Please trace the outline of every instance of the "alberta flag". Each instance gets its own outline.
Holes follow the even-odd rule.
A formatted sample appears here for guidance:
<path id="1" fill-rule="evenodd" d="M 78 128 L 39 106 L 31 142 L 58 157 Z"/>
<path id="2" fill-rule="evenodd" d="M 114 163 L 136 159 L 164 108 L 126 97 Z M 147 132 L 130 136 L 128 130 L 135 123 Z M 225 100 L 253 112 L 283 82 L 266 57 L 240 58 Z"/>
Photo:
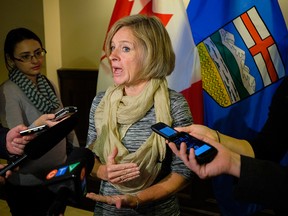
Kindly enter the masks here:
<path id="1" fill-rule="evenodd" d="M 261 129 L 267 117 L 268 108 L 275 90 L 281 82 L 283 77 L 288 73 L 287 66 L 288 56 L 287 58 L 288 43 L 287 28 L 277 1 L 273 0 L 264 1 L 258 0 L 233 1 L 225 0 L 220 0 L 216 1 L 210 0 L 191 0 L 187 10 L 188 17 L 190 22 L 194 40 L 200 56 L 203 92 L 204 104 L 204 123 L 209 126 L 229 135 L 241 138 L 247 138 L 251 137 Z"/>
<path id="2" fill-rule="evenodd" d="M 287 28 L 277 0 L 245 0 L 240 1 L 222 0 L 190 0 L 187 11 L 195 43 L 198 49 L 201 68 L 201 76 L 203 92 L 204 124 L 221 132 L 235 137 L 247 139 L 252 138 L 260 131 L 267 118 L 270 103 L 276 89 L 288 73 L 288 37 Z M 229 176 L 221 176 L 213 179 L 214 192 L 223 216 L 243 216 L 250 215 L 263 207 L 254 204 L 239 202 L 233 199 L 233 178 Z"/>
<path id="3" fill-rule="evenodd" d="M 287 28 L 277 0 L 243 0 L 239 1 L 221 0 L 116 0 L 108 30 L 115 21 L 122 17 L 138 13 L 152 15 L 159 17 L 169 33 L 176 56 L 176 64 L 174 72 L 168 78 L 169 87 L 182 93 L 188 101 L 195 123 L 204 124 L 225 134 L 240 138 L 251 138 L 260 131 L 267 118 L 268 111 L 272 96 L 284 77 L 288 74 L 288 37 Z M 216 178 L 214 188 L 223 216 L 242 216 L 249 215 L 258 210 L 258 206 L 247 203 L 240 203 L 233 200 L 231 180 L 223 178 Z M 108 84 L 112 84 L 111 73 L 107 58 L 103 52 L 99 69 L 99 75 L 97 87 L 97 92 L 106 89 Z"/>

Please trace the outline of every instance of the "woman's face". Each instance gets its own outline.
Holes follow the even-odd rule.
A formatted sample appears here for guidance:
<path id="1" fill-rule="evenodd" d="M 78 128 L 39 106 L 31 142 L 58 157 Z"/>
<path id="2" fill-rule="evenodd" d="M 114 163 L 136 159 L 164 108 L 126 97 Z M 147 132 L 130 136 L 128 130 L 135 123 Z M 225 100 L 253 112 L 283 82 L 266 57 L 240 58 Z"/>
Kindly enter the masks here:
<path id="1" fill-rule="evenodd" d="M 34 77 L 38 74 L 39 74 L 41 69 L 44 58 L 43 56 L 36 58 L 35 55 L 40 54 L 38 53 L 42 51 L 42 48 L 39 42 L 33 39 L 26 39 L 16 44 L 14 52 L 14 57 L 13 61 L 17 68 L 29 78 L 30 77 Z M 26 58 L 30 59 L 26 62 L 21 61 L 21 59 L 28 59 Z M 30 57 L 33 56 L 32 58 Z"/>
<path id="2" fill-rule="evenodd" d="M 111 53 L 109 57 L 111 63 L 113 75 L 114 83 L 118 85 L 122 84 L 129 88 L 134 88 L 140 86 L 142 86 L 143 82 L 148 82 L 146 81 L 139 81 L 138 76 L 142 72 L 144 59 L 143 52 L 144 54 L 143 48 L 133 34 L 130 28 L 126 27 L 121 27 L 116 33 L 113 37 L 111 43 Z"/>

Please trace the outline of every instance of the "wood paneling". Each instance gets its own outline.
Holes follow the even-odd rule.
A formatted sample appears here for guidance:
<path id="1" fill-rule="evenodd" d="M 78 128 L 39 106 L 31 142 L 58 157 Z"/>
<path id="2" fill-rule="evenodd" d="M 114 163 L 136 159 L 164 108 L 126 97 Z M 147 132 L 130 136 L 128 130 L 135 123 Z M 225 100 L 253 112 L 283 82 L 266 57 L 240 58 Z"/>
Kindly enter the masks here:
<path id="1" fill-rule="evenodd" d="M 74 106 L 78 107 L 78 112 L 79 122 L 75 129 L 77 135 L 81 146 L 85 146 L 86 142 L 88 127 L 89 113 L 92 101 L 96 94 L 97 81 L 98 77 L 98 70 L 88 69 L 74 69 L 62 68 L 57 70 L 58 75 L 60 92 L 62 101 L 64 106 Z"/>

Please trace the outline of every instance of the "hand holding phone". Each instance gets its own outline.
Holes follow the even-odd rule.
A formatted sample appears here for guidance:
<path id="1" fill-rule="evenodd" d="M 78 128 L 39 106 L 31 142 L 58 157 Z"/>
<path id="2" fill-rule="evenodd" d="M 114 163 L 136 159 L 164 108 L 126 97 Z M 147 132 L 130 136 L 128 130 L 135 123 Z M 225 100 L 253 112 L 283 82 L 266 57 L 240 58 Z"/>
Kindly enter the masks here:
<path id="1" fill-rule="evenodd" d="M 41 131 L 43 131 L 49 128 L 47 125 L 42 125 L 40 126 L 39 126 L 31 128 L 25 129 L 27 130 L 20 131 L 20 135 L 21 135 L 23 136 L 32 134 L 37 133 Z"/>
<path id="2" fill-rule="evenodd" d="M 78 111 L 77 107 L 73 106 L 69 106 L 62 108 L 62 109 L 55 113 L 55 118 L 51 121 L 58 121 L 66 117 L 70 116 Z"/>
<path id="3" fill-rule="evenodd" d="M 180 149 L 180 143 L 185 142 L 187 146 L 187 154 L 189 154 L 190 148 L 194 148 L 197 162 L 200 164 L 208 163 L 213 160 L 217 153 L 218 152 L 216 148 L 211 145 L 200 140 L 196 138 L 185 132 L 178 132 L 178 131 L 162 122 L 159 122 L 151 126 L 152 130 L 166 139 L 170 142 L 171 142 L 175 143 L 178 149 Z"/>

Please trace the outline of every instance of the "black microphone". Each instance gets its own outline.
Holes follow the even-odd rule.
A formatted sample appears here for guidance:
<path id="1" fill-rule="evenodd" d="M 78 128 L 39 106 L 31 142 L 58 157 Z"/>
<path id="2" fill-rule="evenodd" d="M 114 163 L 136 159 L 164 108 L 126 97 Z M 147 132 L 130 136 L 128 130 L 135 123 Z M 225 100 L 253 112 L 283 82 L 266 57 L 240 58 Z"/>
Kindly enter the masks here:
<path id="1" fill-rule="evenodd" d="M 87 181 L 86 179 L 92 170 L 94 165 L 94 153 L 90 149 L 82 147 L 75 147 L 69 155 L 65 163 L 45 171 L 43 171 L 33 174 L 25 174 L 17 172 L 13 172 L 11 176 L 9 176 L 7 180 L 10 184 L 15 185 L 27 186 L 31 187 L 36 186 L 41 186 L 45 187 L 51 191 L 55 194 L 55 199 L 48 211 L 46 216 L 59 215 L 60 213 L 64 213 L 67 203 L 70 202 L 74 204 L 78 204 L 81 202 L 81 198 L 85 197 L 87 190 Z"/>
<path id="2" fill-rule="evenodd" d="M 69 188 L 73 193 L 73 197 L 75 194 L 75 200 L 82 196 L 86 194 L 86 176 L 89 175 L 93 168 L 94 164 L 94 154 L 90 149 L 82 147 L 75 147 L 68 157 L 65 163 L 52 169 L 46 174 L 45 179 L 45 185 L 47 185 L 52 192 L 56 193 L 63 187 Z"/>
<path id="3" fill-rule="evenodd" d="M 14 157 L 16 158 L 3 168 L 1 169 L 0 170 L 0 176 L 4 176 L 7 171 L 12 169 L 19 165 L 27 158 L 34 160 L 39 158 L 49 151 L 55 146 L 65 137 L 73 130 L 77 123 L 77 118 L 76 114 L 73 114 L 73 115 L 50 128 L 43 132 L 37 136 L 25 146 L 24 151 L 24 153 L 20 156 Z"/>
<path id="4" fill-rule="evenodd" d="M 49 209 L 47 215 L 59 215 L 60 213 L 64 213 L 68 200 L 69 201 L 74 204 L 78 204 L 81 202 L 81 198 L 86 196 L 87 190 L 87 181 L 86 177 L 89 175 L 93 168 L 94 164 L 94 155 L 91 150 L 83 147 L 78 148 L 74 148 L 68 157 L 64 165 L 50 171 L 46 176 L 45 184 L 49 186 L 47 187 L 56 194 L 56 198 L 54 202 Z"/>

